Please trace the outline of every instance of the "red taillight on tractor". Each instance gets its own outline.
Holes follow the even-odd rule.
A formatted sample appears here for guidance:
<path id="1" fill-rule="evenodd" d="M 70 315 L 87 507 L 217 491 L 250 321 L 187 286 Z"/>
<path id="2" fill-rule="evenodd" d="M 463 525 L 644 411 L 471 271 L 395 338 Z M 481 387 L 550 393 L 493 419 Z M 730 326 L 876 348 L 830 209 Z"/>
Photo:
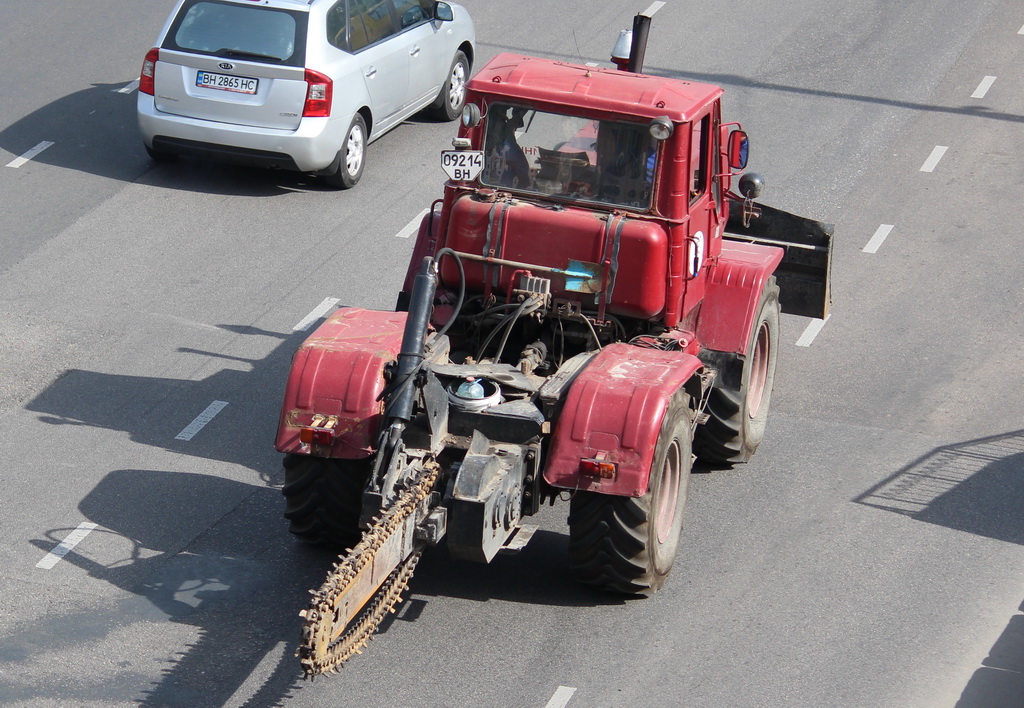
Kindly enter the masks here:
<path id="1" fill-rule="evenodd" d="M 334 440 L 334 431 L 330 429 L 308 427 L 300 429 L 299 434 L 300 441 L 305 444 L 322 445 L 332 445 Z"/>
<path id="2" fill-rule="evenodd" d="M 580 474 L 588 476 L 603 479 L 614 479 L 616 474 L 617 468 L 616 463 L 610 462 L 605 460 L 590 458 L 584 458 L 580 460 Z"/>
<path id="3" fill-rule="evenodd" d="M 314 414 L 309 426 L 300 428 L 299 433 L 299 438 L 301 442 L 308 445 L 327 446 L 332 446 L 335 438 L 335 429 L 338 424 L 338 416 L 327 416 L 323 414 Z"/>
<path id="4" fill-rule="evenodd" d="M 155 78 L 155 66 L 159 57 L 159 48 L 153 48 L 146 54 L 140 75 L 139 86 L 139 92 L 154 96 L 155 90 L 154 84 Z"/>
<path id="5" fill-rule="evenodd" d="M 323 74 L 306 68 L 304 77 L 307 84 L 307 93 L 302 117 L 329 117 L 331 113 L 333 90 L 333 83 L 331 79 Z"/>

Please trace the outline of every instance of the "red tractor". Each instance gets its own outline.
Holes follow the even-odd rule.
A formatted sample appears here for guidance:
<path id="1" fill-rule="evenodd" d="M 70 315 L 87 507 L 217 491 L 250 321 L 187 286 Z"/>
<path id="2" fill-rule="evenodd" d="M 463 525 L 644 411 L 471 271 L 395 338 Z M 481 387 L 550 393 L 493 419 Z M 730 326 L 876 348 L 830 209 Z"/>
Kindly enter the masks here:
<path id="1" fill-rule="evenodd" d="M 763 439 L 776 368 L 780 311 L 823 319 L 828 310 L 831 227 L 755 203 L 762 181 L 754 174 L 734 180 L 747 161 L 748 136 L 721 116 L 721 87 L 687 81 L 537 58 L 501 53 L 471 79 L 460 133 L 441 161 L 450 178 L 421 226 L 396 312 L 339 309 L 300 347 L 293 360 L 275 445 L 284 457 L 286 512 L 291 531 L 304 540 L 347 548 L 305 612 L 299 657 L 308 676 L 336 669 L 359 650 L 399 598 L 424 547 L 445 541 L 453 557 L 482 562 L 525 545 L 533 531 L 525 522 L 546 501 L 569 499 L 569 564 L 581 582 L 616 593 L 650 594 L 662 587 L 677 555 L 692 460 L 729 464 L 748 461 Z"/>

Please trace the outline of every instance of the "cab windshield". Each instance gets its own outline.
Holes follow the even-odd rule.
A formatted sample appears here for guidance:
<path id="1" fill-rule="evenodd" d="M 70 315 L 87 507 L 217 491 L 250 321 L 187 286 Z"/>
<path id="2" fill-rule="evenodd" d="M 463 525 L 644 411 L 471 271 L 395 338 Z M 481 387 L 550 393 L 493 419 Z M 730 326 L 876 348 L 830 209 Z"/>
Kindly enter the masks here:
<path id="1" fill-rule="evenodd" d="M 545 112 L 499 103 L 488 106 L 485 128 L 485 165 L 480 180 L 488 186 L 627 207 L 646 208 L 650 206 L 656 155 L 656 143 L 645 124 L 612 122 Z"/>

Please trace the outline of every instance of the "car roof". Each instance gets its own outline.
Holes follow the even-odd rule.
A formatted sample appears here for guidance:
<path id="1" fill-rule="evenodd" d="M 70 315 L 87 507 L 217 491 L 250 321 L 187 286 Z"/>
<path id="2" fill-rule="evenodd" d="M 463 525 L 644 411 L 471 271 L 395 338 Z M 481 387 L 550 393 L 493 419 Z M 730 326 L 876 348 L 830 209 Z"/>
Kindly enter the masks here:
<path id="1" fill-rule="evenodd" d="M 724 94 L 723 88 L 715 85 L 570 63 L 502 52 L 489 61 L 468 83 L 467 88 L 481 94 L 502 96 L 511 100 L 534 101 L 566 106 L 579 106 L 589 110 L 653 118 L 664 115 L 674 122 L 686 122 L 701 114 L 704 108 Z"/>

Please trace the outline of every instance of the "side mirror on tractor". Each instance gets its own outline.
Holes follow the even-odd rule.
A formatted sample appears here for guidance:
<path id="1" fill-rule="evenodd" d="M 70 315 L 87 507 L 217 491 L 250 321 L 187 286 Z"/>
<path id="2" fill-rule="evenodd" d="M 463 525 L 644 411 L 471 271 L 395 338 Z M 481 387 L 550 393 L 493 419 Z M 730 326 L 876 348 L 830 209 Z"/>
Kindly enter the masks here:
<path id="1" fill-rule="evenodd" d="M 729 165 L 732 170 L 741 170 L 745 168 L 748 162 L 749 148 L 749 141 L 746 133 L 741 130 L 735 130 L 729 134 L 728 153 Z"/>

